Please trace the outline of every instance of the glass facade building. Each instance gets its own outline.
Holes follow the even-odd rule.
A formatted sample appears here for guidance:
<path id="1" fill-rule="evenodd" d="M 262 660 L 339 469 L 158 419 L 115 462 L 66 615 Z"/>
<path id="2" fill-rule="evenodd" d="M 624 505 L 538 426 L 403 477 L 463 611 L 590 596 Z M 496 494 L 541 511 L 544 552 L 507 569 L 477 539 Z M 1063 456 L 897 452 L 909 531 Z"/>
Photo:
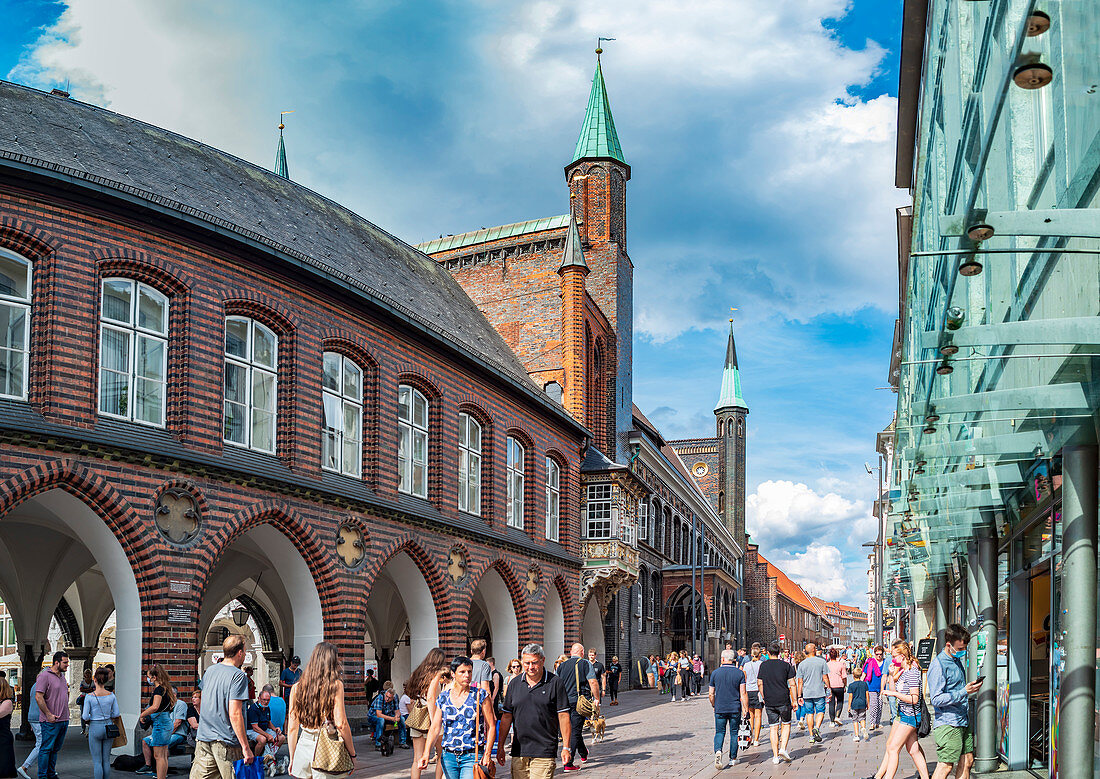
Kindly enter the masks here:
<path id="1" fill-rule="evenodd" d="M 898 395 L 894 455 L 888 483 L 894 497 L 883 512 L 882 606 L 911 610 L 914 638 L 935 634 L 953 621 L 971 629 L 970 674 L 988 677 L 975 705 L 977 769 L 987 771 L 1002 763 L 1043 776 L 1092 776 L 1100 769 L 1097 711 L 1100 645 L 1097 633 L 1097 441 L 1100 388 L 1100 129 L 1100 4 L 1078 0 L 904 0 L 896 185 L 911 191 L 912 205 L 898 211 L 900 300 L 891 371 Z"/>

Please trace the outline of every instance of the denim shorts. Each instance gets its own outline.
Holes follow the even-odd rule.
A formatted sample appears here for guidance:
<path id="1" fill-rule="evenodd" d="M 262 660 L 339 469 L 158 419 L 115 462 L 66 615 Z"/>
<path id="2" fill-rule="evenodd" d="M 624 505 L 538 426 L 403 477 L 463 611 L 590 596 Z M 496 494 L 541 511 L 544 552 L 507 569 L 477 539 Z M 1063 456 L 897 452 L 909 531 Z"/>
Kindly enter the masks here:
<path id="1" fill-rule="evenodd" d="M 171 711 L 167 712 L 160 712 L 152 715 L 152 731 L 149 737 L 150 741 L 150 746 L 160 746 L 165 747 L 169 745 L 173 730 L 173 719 Z"/>
<path id="2" fill-rule="evenodd" d="M 825 696 L 820 698 L 804 698 L 805 714 L 813 714 L 820 713 L 824 714 L 826 711 L 826 700 Z"/>
<path id="3" fill-rule="evenodd" d="M 915 715 L 911 715 L 900 713 L 899 716 L 900 722 L 905 725 L 915 728 L 919 726 L 920 719 L 919 714 Z"/>

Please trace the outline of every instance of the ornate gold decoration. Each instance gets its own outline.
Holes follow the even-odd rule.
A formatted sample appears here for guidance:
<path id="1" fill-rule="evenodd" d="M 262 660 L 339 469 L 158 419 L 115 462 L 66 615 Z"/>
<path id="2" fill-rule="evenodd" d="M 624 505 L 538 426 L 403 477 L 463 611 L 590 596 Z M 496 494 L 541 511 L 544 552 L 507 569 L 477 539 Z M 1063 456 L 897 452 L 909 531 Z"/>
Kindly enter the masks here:
<path id="1" fill-rule="evenodd" d="M 357 568 L 366 558 L 366 545 L 362 530 L 350 524 L 342 524 L 338 530 L 335 541 L 336 552 L 344 566 L 350 569 Z"/>
<path id="2" fill-rule="evenodd" d="M 459 547 L 455 547 L 450 550 L 448 560 L 447 573 L 455 583 L 462 581 L 467 576 L 467 560 L 465 552 Z"/>
<path id="3" fill-rule="evenodd" d="M 202 522 L 198 504 L 194 496 L 186 490 L 178 487 L 172 487 L 163 491 L 157 499 L 154 512 L 154 521 L 159 531 L 169 542 L 179 545 L 187 544 L 197 536 Z"/>

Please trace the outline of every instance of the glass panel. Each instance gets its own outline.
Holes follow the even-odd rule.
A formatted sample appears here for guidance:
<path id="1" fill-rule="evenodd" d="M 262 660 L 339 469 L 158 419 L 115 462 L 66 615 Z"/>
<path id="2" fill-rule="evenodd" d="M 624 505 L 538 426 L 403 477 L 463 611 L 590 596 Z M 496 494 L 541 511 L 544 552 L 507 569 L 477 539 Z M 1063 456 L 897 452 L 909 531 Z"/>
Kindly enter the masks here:
<path id="1" fill-rule="evenodd" d="M 427 493 L 426 486 L 426 469 L 423 465 L 417 464 L 413 464 L 412 475 L 413 493 L 418 496 L 425 497 Z"/>
<path id="2" fill-rule="evenodd" d="M 252 387 L 252 404 L 255 409 L 270 412 L 275 411 L 275 378 L 273 374 L 254 369 Z"/>
<path id="3" fill-rule="evenodd" d="M 100 412 L 120 416 L 127 416 L 128 408 L 129 377 L 127 373 L 121 373 L 104 369 L 100 373 Z"/>
<path id="4" fill-rule="evenodd" d="M 418 427 L 425 429 L 427 428 L 427 402 L 423 395 L 417 391 L 413 391 L 413 423 Z"/>
<path id="5" fill-rule="evenodd" d="M 341 427 L 341 400 L 335 396 L 328 393 L 323 393 L 323 418 L 325 428 L 339 434 Z"/>
<path id="6" fill-rule="evenodd" d="M 410 456 L 410 440 L 411 430 L 406 424 L 399 424 L 398 470 L 399 482 L 399 490 L 405 492 L 409 492 L 411 487 L 409 482 Z"/>
<path id="7" fill-rule="evenodd" d="M 254 340 L 253 347 L 253 361 L 258 365 L 268 368 L 274 369 L 276 364 L 277 339 L 273 332 L 259 323 L 254 323 L 253 336 Z"/>
<path id="8" fill-rule="evenodd" d="M 0 250 L 0 295 L 10 297 L 29 302 L 29 290 L 30 268 L 29 263 L 12 257 L 5 250 Z"/>
<path id="9" fill-rule="evenodd" d="M 468 444 L 470 449 L 474 451 L 480 452 L 482 447 L 481 438 L 481 425 L 475 420 L 477 419 L 470 418 L 469 435 Z"/>
<path id="10" fill-rule="evenodd" d="M 327 428 L 323 431 L 322 438 L 322 467 L 332 470 L 338 470 L 337 454 L 338 440 L 338 432 Z"/>
<path id="11" fill-rule="evenodd" d="M 226 400 L 239 404 L 247 403 L 248 369 L 233 362 L 226 361 L 225 365 L 224 386 L 224 395 Z"/>
<path id="12" fill-rule="evenodd" d="M 135 367 L 137 376 L 160 382 L 165 380 L 166 355 L 167 347 L 166 342 L 160 339 L 146 336 L 138 336 L 138 342 L 137 363 Z"/>
<path id="13" fill-rule="evenodd" d="M 411 395 L 412 391 L 410 387 L 402 385 L 399 388 L 399 419 L 407 421 L 411 421 Z"/>
<path id="14" fill-rule="evenodd" d="M 458 434 L 458 445 L 461 447 L 466 447 L 468 440 L 468 430 L 470 421 L 470 417 L 466 414 L 460 413 L 459 417 Z"/>
<path id="15" fill-rule="evenodd" d="M 101 367 L 111 370 L 124 372 L 128 374 L 130 369 L 130 334 L 126 332 L 103 327 L 101 346 Z"/>
<path id="16" fill-rule="evenodd" d="M 0 394 L 11 397 L 24 398 L 24 354 L 20 351 L 0 348 Z"/>
<path id="17" fill-rule="evenodd" d="M 340 380 L 341 356 L 338 354 L 327 352 L 323 356 L 323 364 L 322 385 L 324 389 L 336 392 L 340 392 Z"/>
<path id="18" fill-rule="evenodd" d="M 424 464 L 427 462 L 427 436 L 421 431 L 413 431 L 413 449 L 412 458 L 415 463 Z"/>
<path id="19" fill-rule="evenodd" d="M 132 325 L 133 282 L 126 279 L 108 279 L 103 282 L 103 289 L 101 311 L 102 318 L 113 321 Z"/>
<path id="20" fill-rule="evenodd" d="M 343 444 L 343 453 L 342 472 L 348 475 L 355 476 L 359 476 L 361 472 L 361 459 L 359 445 L 359 441 L 353 441 L 345 440 Z"/>
<path id="21" fill-rule="evenodd" d="M 225 440 L 240 444 L 246 444 L 246 430 L 245 421 L 247 417 L 247 408 L 242 404 L 231 402 L 227 400 L 224 405 L 224 436 Z"/>
<path id="22" fill-rule="evenodd" d="M 468 480 L 467 478 L 468 499 L 467 503 L 469 512 L 477 514 L 480 514 L 480 474 L 481 458 L 475 454 L 470 454 L 468 462 Z"/>
<path id="23" fill-rule="evenodd" d="M 137 377 L 135 381 L 135 402 L 134 419 L 156 425 L 164 425 L 164 383 L 159 381 L 151 381 Z"/>
<path id="24" fill-rule="evenodd" d="M 26 329 L 27 309 L 21 306 L 4 303 L 0 303 L 0 336 L 3 340 L 1 346 L 18 350 L 26 351 Z"/>
<path id="25" fill-rule="evenodd" d="M 356 364 L 349 360 L 344 359 L 344 373 L 343 392 L 346 397 L 357 402 L 362 402 L 362 372 Z"/>
<path id="26" fill-rule="evenodd" d="M 244 359 L 248 359 L 248 320 L 236 317 L 231 317 L 226 319 L 225 352 L 230 355 Z"/>
<path id="27" fill-rule="evenodd" d="M 361 411 L 360 407 L 352 403 L 345 402 L 343 405 L 343 434 L 346 440 L 353 442 L 359 442 L 361 435 Z"/>
<path id="28" fill-rule="evenodd" d="M 252 439 L 252 448 L 269 452 L 274 452 L 275 428 L 275 415 L 270 412 L 254 409 L 253 414 Z"/>
<path id="29" fill-rule="evenodd" d="M 138 327 L 163 334 L 167 334 L 168 303 L 166 297 L 160 293 L 144 285 L 138 284 Z"/>

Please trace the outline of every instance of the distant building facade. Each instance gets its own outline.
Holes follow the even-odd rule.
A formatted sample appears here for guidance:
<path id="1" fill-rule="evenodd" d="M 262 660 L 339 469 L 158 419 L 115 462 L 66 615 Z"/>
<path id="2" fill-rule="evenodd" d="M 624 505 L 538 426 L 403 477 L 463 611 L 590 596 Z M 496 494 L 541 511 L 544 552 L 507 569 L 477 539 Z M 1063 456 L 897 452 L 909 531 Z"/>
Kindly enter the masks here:
<path id="1" fill-rule="evenodd" d="M 748 611 L 747 641 L 767 643 L 776 639 L 793 652 L 801 649 L 806 642 L 812 641 L 821 646 L 830 644 L 834 626 L 805 591 L 782 571 L 761 555 L 757 545 L 749 543 L 745 555 L 745 586 Z"/>

